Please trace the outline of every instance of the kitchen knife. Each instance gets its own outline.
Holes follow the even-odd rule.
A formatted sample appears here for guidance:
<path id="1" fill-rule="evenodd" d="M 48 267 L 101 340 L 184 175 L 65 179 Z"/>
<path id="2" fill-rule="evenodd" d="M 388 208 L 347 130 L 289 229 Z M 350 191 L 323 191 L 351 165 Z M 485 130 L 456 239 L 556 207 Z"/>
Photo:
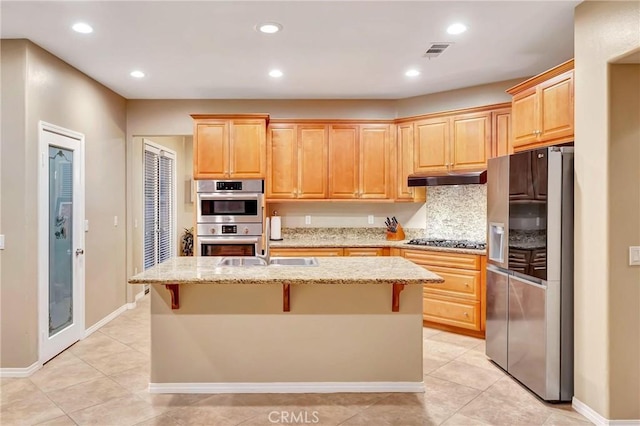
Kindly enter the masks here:
<path id="1" fill-rule="evenodd" d="M 398 222 L 396 218 L 395 217 L 394 215 L 392 218 L 392 224 L 394 225 L 398 225 Z"/>

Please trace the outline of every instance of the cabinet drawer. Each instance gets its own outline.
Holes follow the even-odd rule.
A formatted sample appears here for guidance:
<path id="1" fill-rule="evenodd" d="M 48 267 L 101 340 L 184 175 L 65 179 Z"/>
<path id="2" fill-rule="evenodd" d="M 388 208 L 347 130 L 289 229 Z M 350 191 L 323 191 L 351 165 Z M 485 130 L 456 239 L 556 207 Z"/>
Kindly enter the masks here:
<path id="1" fill-rule="evenodd" d="M 424 285 L 424 294 L 428 293 L 445 296 L 457 297 L 479 301 L 480 295 L 480 283 L 481 279 L 479 271 L 474 271 L 428 266 L 427 269 L 440 276 L 446 281 L 440 284 Z"/>
<path id="2" fill-rule="evenodd" d="M 424 266 L 437 266 L 455 268 L 459 268 L 475 270 L 480 270 L 480 255 L 475 255 L 443 252 L 427 251 L 409 250 L 405 249 L 403 254 L 405 258 L 417 264 Z"/>
<path id="3" fill-rule="evenodd" d="M 366 247 L 362 248 L 344 248 L 344 256 L 389 256 L 389 248 L 371 248 Z"/>
<path id="4" fill-rule="evenodd" d="M 339 256 L 343 256 L 343 248 L 315 248 L 311 249 L 307 248 L 302 249 L 290 248 L 271 248 L 271 256 L 275 257 L 279 256 L 282 257 L 295 257 L 316 256 L 320 257 Z"/>
<path id="5" fill-rule="evenodd" d="M 427 321 L 459 327 L 474 330 L 481 330 L 480 317 L 480 303 L 476 302 L 459 300 L 451 298 L 438 298 L 431 295 L 425 295 L 423 299 L 423 319 Z"/>

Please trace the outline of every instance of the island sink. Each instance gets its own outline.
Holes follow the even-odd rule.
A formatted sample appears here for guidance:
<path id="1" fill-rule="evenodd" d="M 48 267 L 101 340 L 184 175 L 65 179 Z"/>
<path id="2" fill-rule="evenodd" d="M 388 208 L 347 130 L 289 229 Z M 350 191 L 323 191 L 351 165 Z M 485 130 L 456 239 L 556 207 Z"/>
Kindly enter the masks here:
<path id="1" fill-rule="evenodd" d="M 219 262 L 217 266 L 266 266 L 270 265 L 277 266 L 318 266 L 318 260 L 314 257 L 302 257 L 298 258 L 284 257 L 275 257 L 270 259 L 268 264 L 265 259 L 258 257 L 225 257 Z"/>
<path id="2" fill-rule="evenodd" d="M 297 258 L 291 257 L 275 257 L 270 259 L 270 265 L 287 266 L 318 266 L 318 260 L 314 257 L 301 257 Z"/>
<path id="3" fill-rule="evenodd" d="M 225 257 L 219 262 L 217 266 L 267 266 L 266 260 L 258 257 Z"/>

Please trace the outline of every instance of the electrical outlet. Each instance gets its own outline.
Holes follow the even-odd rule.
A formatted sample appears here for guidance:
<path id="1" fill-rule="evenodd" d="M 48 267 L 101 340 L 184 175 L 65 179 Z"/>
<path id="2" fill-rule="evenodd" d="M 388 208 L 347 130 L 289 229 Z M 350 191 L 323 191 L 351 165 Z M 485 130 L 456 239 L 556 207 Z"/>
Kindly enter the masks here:
<path id="1" fill-rule="evenodd" d="M 311 223 L 311 217 L 310 215 L 306 215 L 305 218 L 305 223 L 306 225 L 310 225 Z"/>
<path id="2" fill-rule="evenodd" d="M 114 216 L 114 227 L 117 227 L 118 225 L 118 216 L 116 216 L 118 215 Z"/>
<path id="3" fill-rule="evenodd" d="M 5 248 L 5 237 L 4 235 L 0 235 L 0 250 L 4 250 Z"/>
<path id="4" fill-rule="evenodd" d="M 374 215 L 368 215 L 368 224 L 374 224 Z"/>
<path id="5" fill-rule="evenodd" d="M 87 232 L 89 231 L 89 220 L 85 220 L 84 223 L 84 231 Z"/>
<path id="6" fill-rule="evenodd" d="M 137 219 L 134 219 L 134 228 L 137 228 L 138 227 L 138 223 Z"/>
<path id="7" fill-rule="evenodd" d="M 640 246 L 630 246 L 629 249 L 629 265 L 632 266 L 640 266 Z"/>

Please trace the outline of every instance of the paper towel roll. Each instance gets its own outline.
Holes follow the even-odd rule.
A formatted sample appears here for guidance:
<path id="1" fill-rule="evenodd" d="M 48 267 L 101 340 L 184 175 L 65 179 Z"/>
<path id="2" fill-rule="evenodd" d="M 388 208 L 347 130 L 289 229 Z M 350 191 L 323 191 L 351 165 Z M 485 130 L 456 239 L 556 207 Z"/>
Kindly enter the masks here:
<path id="1" fill-rule="evenodd" d="M 270 239 L 273 240 L 282 240 L 281 231 L 281 217 L 279 216 L 272 216 L 270 222 Z"/>

